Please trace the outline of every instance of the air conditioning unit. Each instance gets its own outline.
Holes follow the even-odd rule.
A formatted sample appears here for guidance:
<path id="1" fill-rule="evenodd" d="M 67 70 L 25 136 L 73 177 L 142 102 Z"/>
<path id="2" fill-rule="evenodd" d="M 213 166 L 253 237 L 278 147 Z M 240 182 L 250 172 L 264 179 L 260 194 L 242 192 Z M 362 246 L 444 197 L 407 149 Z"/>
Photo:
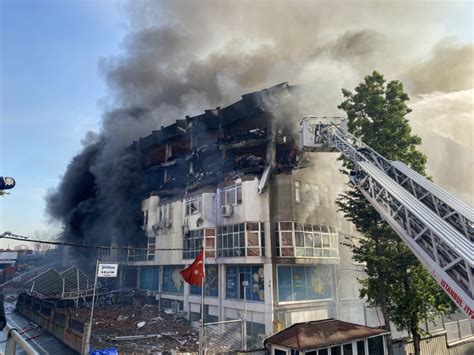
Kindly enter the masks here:
<path id="1" fill-rule="evenodd" d="M 230 217 L 233 213 L 233 205 L 227 204 L 222 206 L 222 216 L 225 217 Z"/>

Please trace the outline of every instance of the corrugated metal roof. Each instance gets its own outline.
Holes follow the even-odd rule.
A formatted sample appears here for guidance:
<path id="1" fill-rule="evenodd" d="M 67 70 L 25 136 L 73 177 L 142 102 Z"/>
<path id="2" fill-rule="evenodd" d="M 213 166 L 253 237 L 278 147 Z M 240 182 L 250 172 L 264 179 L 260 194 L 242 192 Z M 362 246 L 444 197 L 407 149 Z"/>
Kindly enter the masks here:
<path id="1" fill-rule="evenodd" d="M 341 344 L 365 338 L 389 333 L 386 329 L 374 328 L 333 319 L 324 320 L 300 323 L 295 324 L 266 339 L 264 343 L 268 343 L 298 350 L 312 350 L 326 347 L 337 344 Z"/>
<path id="2" fill-rule="evenodd" d="M 74 266 L 62 272 L 59 272 L 52 268 L 47 270 L 26 282 L 27 285 L 32 285 L 32 291 L 37 292 L 48 297 L 61 297 L 62 292 L 89 290 L 93 285 L 93 280 L 89 278 L 86 274 L 76 267 Z"/>

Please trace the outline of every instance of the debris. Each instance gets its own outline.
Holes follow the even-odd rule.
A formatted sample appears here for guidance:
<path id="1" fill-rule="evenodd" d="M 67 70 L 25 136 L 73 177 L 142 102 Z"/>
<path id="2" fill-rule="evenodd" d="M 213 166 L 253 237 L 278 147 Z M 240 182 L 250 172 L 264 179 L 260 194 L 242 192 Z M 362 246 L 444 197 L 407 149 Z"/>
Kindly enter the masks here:
<path id="1" fill-rule="evenodd" d="M 111 337 L 110 340 L 115 341 L 120 341 L 133 340 L 155 338 L 160 338 L 163 336 L 160 334 L 147 334 L 143 335 L 137 335 L 125 336 L 121 336 Z"/>
<path id="2" fill-rule="evenodd" d="M 123 321 L 129 318 L 127 317 L 129 316 L 124 316 L 120 315 L 117 317 L 117 321 Z"/>
<path id="3" fill-rule="evenodd" d="M 145 326 L 146 322 L 145 321 L 141 321 L 136 324 L 137 326 L 137 328 L 141 328 Z"/>

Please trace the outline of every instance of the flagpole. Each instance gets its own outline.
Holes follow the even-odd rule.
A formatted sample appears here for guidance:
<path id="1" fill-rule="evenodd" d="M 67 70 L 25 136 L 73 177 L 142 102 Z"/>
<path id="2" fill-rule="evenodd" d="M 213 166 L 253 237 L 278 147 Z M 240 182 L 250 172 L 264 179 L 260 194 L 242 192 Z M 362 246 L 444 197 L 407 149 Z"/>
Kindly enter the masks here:
<path id="1" fill-rule="evenodd" d="M 203 275 L 201 289 L 201 325 L 200 332 L 199 351 L 199 355 L 204 355 L 204 343 L 203 345 L 204 339 L 204 316 L 205 312 L 204 308 L 205 278 L 205 269 L 206 247 L 206 237 L 207 236 L 203 235 Z"/>

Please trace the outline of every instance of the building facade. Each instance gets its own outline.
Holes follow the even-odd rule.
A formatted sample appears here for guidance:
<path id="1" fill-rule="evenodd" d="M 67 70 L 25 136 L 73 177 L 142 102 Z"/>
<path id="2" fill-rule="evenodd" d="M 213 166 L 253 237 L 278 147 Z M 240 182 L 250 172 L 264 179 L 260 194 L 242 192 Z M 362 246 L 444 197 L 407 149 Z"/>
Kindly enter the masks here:
<path id="1" fill-rule="evenodd" d="M 245 308 L 249 346 L 261 346 L 263 339 L 286 326 L 299 322 L 333 318 L 371 326 L 381 325 L 379 319 L 359 298 L 357 277 L 361 275 L 361 267 L 352 260 L 350 250 L 343 244 L 347 237 L 354 241 L 355 230 L 338 212 L 334 201 L 344 189 L 346 180 L 340 172 L 341 165 L 334 153 L 304 153 L 299 148 L 299 122 L 307 112 L 302 113 L 298 89 L 283 83 L 269 89 L 245 95 L 231 106 L 207 110 L 204 114 L 182 120 L 156 131 L 134 143 L 131 149 L 140 150 L 147 168 L 149 195 L 142 203 L 145 238 L 141 241 L 144 247 L 128 253 L 128 261 L 121 274 L 122 285 L 145 290 L 165 308 L 179 308 L 192 320 L 200 319 L 200 288 L 184 283 L 178 272 L 191 263 L 205 242 L 206 252 L 205 320 L 209 322 L 242 319 Z"/>

